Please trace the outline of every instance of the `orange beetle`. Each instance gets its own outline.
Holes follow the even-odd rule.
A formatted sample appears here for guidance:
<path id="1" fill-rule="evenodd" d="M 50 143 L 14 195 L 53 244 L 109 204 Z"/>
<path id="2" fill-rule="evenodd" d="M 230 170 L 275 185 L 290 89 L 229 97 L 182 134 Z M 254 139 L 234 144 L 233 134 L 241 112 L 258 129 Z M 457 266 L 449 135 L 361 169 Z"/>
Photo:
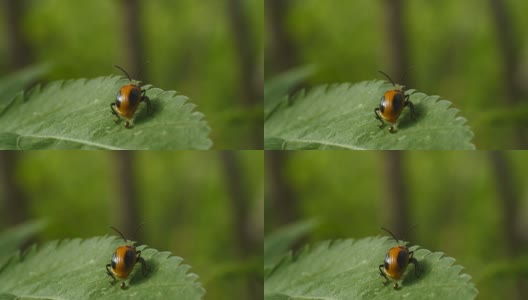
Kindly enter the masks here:
<path id="1" fill-rule="evenodd" d="M 127 278 L 132 271 L 135 265 L 139 262 L 142 267 L 142 274 L 145 275 L 148 270 L 145 260 L 141 256 L 141 251 L 137 250 L 133 243 L 116 248 L 111 261 L 111 264 L 107 264 L 106 267 L 107 275 L 114 279 L 109 283 L 113 284 L 117 281 L 116 277 L 123 281 L 121 283 L 121 288 L 125 288 L 126 285 L 124 280 Z M 126 244 L 128 242 L 122 233 L 114 227 L 109 227 L 111 228 L 120 234 Z"/>
<path id="2" fill-rule="evenodd" d="M 418 262 L 413 256 L 414 252 L 409 250 L 409 248 L 404 245 L 399 245 L 389 249 L 387 253 L 383 264 L 379 266 L 380 275 L 384 277 L 387 280 L 382 284 L 386 285 L 390 282 L 389 277 L 395 281 L 393 288 L 398 290 L 399 286 L 398 282 L 404 273 L 410 262 L 415 265 L 414 269 L 416 277 L 418 277 Z M 391 234 L 394 239 L 399 242 L 393 233 L 388 230 L 384 228 L 380 228 Z"/>
<path id="3" fill-rule="evenodd" d="M 127 85 L 122 86 L 117 94 L 116 101 L 110 104 L 111 110 L 113 115 L 117 116 L 116 124 L 120 119 L 119 115 L 126 119 L 125 126 L 126 128 L 130 128 L 130 121 L 138 107 L 141 102 L 146 102 L 147 106 L 147 113 L 150 113 L 151 105 L 150 100 L 145 94 L 147 90 L 142 90 L 140 85 L 131 83 Z M 113 66 L 117 68 L 123 72 L 128 78 L 132 83 L 132 79 L 124 69 L 116 65 Z"/>
<path id="4" fill-rule="evenodd" d="M 411 119 L 414 119 L 415 113 L 414 107 L 413 103 L 409 101 L 409 95 L 405 95 L 404 90 L 403 91 L 404 86 L 396 85 L 390 77 L 385 73 L 379 70 L 379 72 L 387 77 L 396 88 L 385 92 L 381 99 L 380 106 L 374 109 L 375 114 L 376 118 L 382 123 L 378 126 L 381 128 L 386 124 L 382 121 L 384 120 L 392 124 L 391 125 L 388 132 L 395 133 L 394 125 L 398 119 L 404 107 L 409 107 L 411 111 Z"/>

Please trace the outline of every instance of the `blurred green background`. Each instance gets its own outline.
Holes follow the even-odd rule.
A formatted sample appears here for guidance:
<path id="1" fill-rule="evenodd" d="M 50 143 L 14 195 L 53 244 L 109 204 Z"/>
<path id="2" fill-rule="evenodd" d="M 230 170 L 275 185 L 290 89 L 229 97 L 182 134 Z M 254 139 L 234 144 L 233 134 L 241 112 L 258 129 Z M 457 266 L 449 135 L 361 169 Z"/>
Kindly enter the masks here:
<path id="1" fill-rule="evenodd" d="M 33 242 L 41 243 L 55 239 L 116 235 L 108 226 L 120 228 L 127 238 L 136 240 L 160 251 L 168 251 L 183 258 L 185 263 L 191 266 L 190 272 L 198 274 L 199 280 L 207 291 L 205 299 L 261 299 L 262 293 L 263 171 L 263 153 L 258 151 L 214 152 L 32 152 L 16 153 L 0 151 L 0 228 L 4 230 L 22 222 L 38 219 L 46 220 L 48 224 Z M 101 280 L 106 280 L 103 266 L 101 266 Z M 110 260 L 112 253 L 100 253 Z M 136 233 L 135 229 L 141 223 L 145 225 Z M 130 218 L 137 213 L 137 219 Z M 131 190 L 134 195 L 127 195 Z"/>
<path id="2" fill-rule="evenodd" d="M 267 235 L 285 225 L 301 221 L 314 220 L 319 223 L 298 246 L 328 239 L 351 238 L 357 239 L 369 236 L 387 235 L 380 227 L 388 228 L 400 238 L 435 252 L 442 252 L 456 259 L 456 263 L 465 267 L 464 272 L 470 274 L 479 291 L 479 299 L 526 299 L 528 272 L 528 188 L 526 184 L 528 168 L 528 154 L 523 151 L 511 152 L 389 152 L 355 152 L 335 151 L 331 153 L 305 151 L 292 153 L 266 153 L 265 231 Z M 375 264 L 371 272 L 378 272 Z M 380 264 L 385 257 L 379 257 Z"/>
<path id="3" fill-rule="evenodd" d="M 66 0 L 3 0 L 0 15 L 0 55 L 0 76 L 7 76 L 11 72 L 29 65 L 48 63 L 53 67 L 41 80 L 46 81 L 61 79 L 84 78 L 123 74 L 112 66 L 121 65 L 133 77 L 165 90 L 175 90 L 187 96 L 198 106 L 197 110 L 204 113 L 211 129 L 211 137 L 215 149 L 260 149 L 262 142 L 262 112 L 263 44 L 263 0 L 151 0 L 147 1 L 117 0 L 70 1 Z M 108 99 L 109 103 L 116 99 Z"/>
<path id="4" fill-rule="evenodd" d="M 355 82 L 377 79 L 386 79 L 376 71 L 381 69 L 390 75 L 398 83 L 406 69 L 414 66 L 403 82 L 407 87 L 432 95 L 438 95 L 452 102 L 454 107 L 460 110 L 475 134 L 473 141 L 478 149 L 528 149 L 528 38 L 528 19 L 524 16 L 528 8 L 528 2 L 516 0 L 473 0 L 463 1 L 453 0 L 435 1 L 357 0 L 353 1 L 333 0 L 267 0 L 266 5 L 265 67 L 267 80 L 278 74 L 301 66 L 314 65 L 316 70 L 303 86 L 340 82 Z M 379 106 L 377 102 L 371 104 L 373 108 Z"/>

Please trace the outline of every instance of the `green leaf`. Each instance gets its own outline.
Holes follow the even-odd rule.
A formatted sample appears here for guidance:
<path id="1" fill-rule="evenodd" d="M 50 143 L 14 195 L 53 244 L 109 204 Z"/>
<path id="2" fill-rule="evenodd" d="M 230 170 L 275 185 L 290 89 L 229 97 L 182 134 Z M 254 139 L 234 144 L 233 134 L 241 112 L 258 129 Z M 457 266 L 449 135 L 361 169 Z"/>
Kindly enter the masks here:
<path id="1" fill-rule="evenodd" d="M 307 220 L 287 225 L 272 233 L 265 238 L 264 245 L 264 268 L 266 272 L 281 259 L 294 244 L 298 240 L 312 230 L 318 224 L 313 220 Z"/>
<path id="2" fill-rule="evenodd" d="M 397 245 L 394 241 L 386 237 L 376 237 L 356 240 L 351 239 L 320 242 L 312 248 L 307 247 L 295 256 L 290 255 L 277 264 L 271 272 L 265 277 L 265 299 L 309 299 L 313 300 L 362 299 L 391 299 L 395 298 L 416 299 L 474 299 L 478 293 L 468 274 L 460 274 L 462 267 L 458 265 L 454 265 L 455 259 L 443 256 L 443 253 L 419 249 L 418 246 L 409 247 L 418 261 L 420 269 L 419 276 L 415 276 L 412 265 L 408 267 L 398 290 L 394 290 L 391 285 L 383 286 L 384 279 L 379 274 L 378 266 L 382 264 L 388 249 Z"/>
<path id="3" fill-rule="evenodd" d="M 105 265 L 109 263 L 116 248 L 123 245 L 123 241 L 114 237 L 93 237 L 85 240 L 77 239 L 48 242 L 38 249 L 34 247 L 27 253 L 22 256 L 15 256 L 10 261 L 0 272 L 0 298 L 10 298 L 19 297 L 37 299 L 180 299 L 201 299 L 205 292 L 202 286 L 197 281 L 197 275 L 188 272 L 190 266 L 182 264 L 183 259 L 172 255 L 168 252 L 159 252 L 154 249 L 143 246 L 138 247 L 150 270 L 146 275 L 142 275 L 141 266 L 136 266 L 126 281 L 128 286 L 122 290 L 119 283 L 112 285 L 108 282 L 110 278 L 106 273 Z"/>
<path id="4" fill-rule="evenodd" d="M 377 126 L 381 123 L 375 118 L 374 108 L 379 106 L 380 100 L 385 91 L 395 88 L 391 85 L 378 80 L 349 84 L 341 84 L 317 86 L 308 92 L 303 91 L 288 99 L 283 97 L 275 112 L 265 121 L 265 149 L 384 149 L 475 149 L 471 141 L 473 135 L 464 118 L 457 116 L 458 110 L 450 108 L 451 102 L 411 90 L 405 91 L 410 95 L 410 100 L 414 105 L 417 115 L 416 120 L 411 120 L 409 110 L 405 108 L 397 124 L 395 133 L 389 133 L 387 124 L 382 130 Z"/>
<path id="5" fill-rule="evenodd" d="M 5 231 L 0 234 L 0 267 L 8 260 L 10 255 L 16 250 L 20 248 L 30 238 L 45 227 L 46 223 L 43 221 L 31 221 L 26 223 L 16 226 Z"/>
<path id="6" fill-rule="evenodd" d="M 291 70 L 273 78 L 266 82 L 264 90 L 265 101 L 264 106 L 264 112 L 265 118 L 268 118 L 280 102 L 282 98 L 291 93 L 294 88 L 303 81 L 305 80 L 315 72 L 315 66 L 305 66 Z"/>
<path id="7" fill-rule="evenodd" d="M 14 103 L 0 115 L 0 149 L 209 149 L 212 144 L 208 136 L 210 130 L 201 113 L 194 111 L 195 105 L 188 102 L 188 98 L 173 91 L 165 91 L 147 86 L 148 90 L 146 94 L 151 100 L 153 112 L 148 116 L 145 104 L 141 104 L 135 114 L 132 128 L 125 128 L 123 120 L 118 124 L 114 123 L 115 117 L 111 114 L 110 103 L 114 101 L 117 93 L 121 86 L 128 84 L 128 80 L 114 76 L 86 80 L 84 79 L 52 82 L 43 88 L 35 88 L 25 97 L 16 97 Z"/>
<path id="8" fill-rule="evenodd" d="M 29 84 L 33 82 L 46 73 L 47 73 L 50 68 L 49 64 L 40 64 L 38 65 L 31 66 L 16 72 L 0 79 L 0 115 L 11 104 L 14 99 L 15 95 L 19 93 Z"/>

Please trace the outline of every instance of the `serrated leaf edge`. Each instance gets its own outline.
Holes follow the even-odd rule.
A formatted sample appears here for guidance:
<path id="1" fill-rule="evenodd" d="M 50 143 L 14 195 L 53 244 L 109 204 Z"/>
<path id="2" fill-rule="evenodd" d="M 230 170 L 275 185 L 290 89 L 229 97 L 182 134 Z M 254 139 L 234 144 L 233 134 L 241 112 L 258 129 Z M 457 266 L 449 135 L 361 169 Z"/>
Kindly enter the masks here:
<path id="1" fill-rule="evenodd" d="M 329 249 L 343 243 L 350 243 L 351 245 L 361 241 L 367 243 L 380 238 L 384 240 L 383 243 L 393 238 L 385 236 L 377 236 L 373 237 L 367 237 L 360 239 L 338 239 L 326 240 L 313 244 L 307 244 L 296 252 L 290 251 L 285 255 L 263 275 L 265 280 L 271 276 L 282 265 L 294 263 L 304 256 L 310 253 L 313 249 L 317 249 L 321 247 L 325 247 Z M 456 260 L 454 257 L 447 256 L 442 252 L 432 252 L 428 249 L 422 248 L 418 244 L 408 247 L 413 251 L 427 252 L 422 257 L 430 256 L 437 261 L 447 262 L 450 269 L 454 269 L 452 268 L 458 269 L 455 273 L 459 279 L 463 280 L 464 283 L 469 284 L 477 296 L 478 290 L 473 282 L 471 282 L 472 276 L 466 273 L 461 273 L 465 269 L 462 265 L 455 264 Z M 408 242 L 402 241 L 405 245 Z"/>
<path id="2" fill-rule="evenodd" d="M 379 83 L 386 84 L 386 82 L 382 80 L 368 80 L 355 83 L 348 82 L 336 83 L 328 83 L 302 89 L 291 95 L 288 95 L 285 100 L 278 101 L 282 104 L 275 105 L 274 112 L 283 109 L 284 103 L 286 107 L 290 107 L 296 103 L 299 99 L 304 98 L 311 94 L 322 90 L 325 94 L 334 89 L 344 86 L 348 92 L 354 85 L 363 85 L 366 87 Z M 410 95 L 425 95 L 419 100 L 433 101 L 433 104 L 444 102 L 447 104 L 446 111 L 454 111 L 453 121 L 459 121 L 465 131 L 469 133 L 468 139 L 464 141 L 465 146 L 474 151 L 476 148 L 472 141 L 474 137 L 474 133 L 468 123 L 466 118 L 460 115 L 459 116 L 460 110 L 455 107 L 453 102 L 447 99 L 443 99 L 438 95 L 428 95 L 415 89 L 409 89 L 404 91 Z M 288 142 L 299 142 L 309 144 L 315 144 L 331 146 L 352 150 L 368 150 L 371 148 L 355 147 L 334 143 L 327 143 L 319 141 L 295 140 L 285 140 L 279 137 L 273 136 L 265 136 L 265 138 L 272 138 L 284 140 L 281 146 L 281 150 L 285 150 Z M 266 119 L 271 118 L 271 113 L 270 115 Z"/>

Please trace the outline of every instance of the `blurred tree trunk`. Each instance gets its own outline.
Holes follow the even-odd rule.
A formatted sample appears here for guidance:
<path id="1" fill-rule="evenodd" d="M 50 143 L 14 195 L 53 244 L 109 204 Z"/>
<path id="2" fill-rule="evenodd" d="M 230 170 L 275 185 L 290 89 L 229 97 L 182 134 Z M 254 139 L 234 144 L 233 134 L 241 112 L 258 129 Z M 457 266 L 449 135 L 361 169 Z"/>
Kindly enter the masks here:
<path id="1" fill-rule="evenodd" d="M 115 163 L 115 175 L 114 186 L 116 187 L 117 199 L 117 206 L 114 210 L 117 214 L 117 216 L 112 216 L 118 220 L 118 224 L 113 225 L 123 233 L 127 239 L 139 241 L 142 235 L 141 232 L 136 230 L 141 223 L 138 205 L 137 190 L 137 181 L 135 177 L 135 152 L 131 151 L 117 151 L 117 152 L 111 154 Z"/>
<path id="2" fill-rule="evenodd" d="M 388 52 L 386 54 L 391 64 L 389 74 L 395 80 L 399 80 L 409 68 L 408 62 L 407 37 L 404 26 L 403 21 L 405 17 L 404 13 L 403 0 L 385 0 L 384 11 L 386 22 L 386 38 L 382 44 L 390 45 L 390 47 L 384 47 Z M 412 74 L 407 74 L 405 82 L 405 86 L 412 86 Z"/>
<path id="3" fill-rule="evenodd" d="M 122 19 L 122 33 L 120 36 L 124 37 L 121 56 L 126 58 L 126 65 L 124 68 L 132 78 L 146 82 L 147 82 L 147 75 L 142 68 L 145 63 L 144 46 L 141 26 L 142 22 L 141 10 L 139 0 L 120 0 L 119 18 Z M 143 74 L 138 74 L 141 69 Z M 134 78 L 139 75 L 142 78 Z"/>
<path id="4" fill-rule="evenodd" d="M 287 151 L 265 151 L 265 177 L 266 187 L 270 201 L 270 206 L 272 214 L 276 219 L 277 224 L 273 225 L 282 226 L 291 223 L 299 218 L 297 197 L 289 184 L 285 174 L 286 167 L 288 162 L 289 154 Z"/>
<path id="5" fill-rule="evenodd" d="M 294 67 L 299 63 L 298 54 L 294 43 L 287 30 L 286 21 L 287 16 L 292 4 L 292 0 L 266 0 L 265 5 L 265 18 L 267 34 L 269 35 L 267 46 L 269 47 L 266 51 L 270 61 L 266 67 L 266 74 L 275 74 L 284 72 Z M 297 198 L 295 193 L 288 184 L 288 180 L 284 174 L 289 158 L 289 154 L 285 151 L 265 151 L 265 162 L 266 188 L 268 192 L 270 201 L 269 207 L 275 218 L 276 225 L 280 226 L 288 224 L 298 219 L 299 215 Z M 292 90 L 298 90 L 302 84 Z"/>
<path id="6" fill-rule="evenodd" d="M 386 225 L 396 236 L 410 241 L 412 233 L 408 230 L 411 228 L 409 212 L 407 185 L 407 180 L 405 179 L 403 158 L 404 152 L 402 151 L 383 151 L 384 180 L 385 178 L 383 185 L 385 192 L 384 212 L 389 215 L 383 216 L 387 221 Z"/>
<path id="7" fill-rule="evenodd" d="M 7 58 L 8 62 L 8 68 L 12 71 L 20 69 L 30 64 L 32 59 L 31 50 L 28 41 L 25 37 L 23 31 L 23 17 L 26 5 L 27 5 L 25 0 L 7 0 L 3 1 L 5 13 L 6 29 Z"/>
<path id="8" fill-rule="evenodd" d="M 494 172 L 498 195 L 499 205 L 502 210 L 502 222 L 503 220 L 502 234 L 506 251 L 511 258 L 517 257 L 522 253 L 519 253 L 520 249 L 524 249 L 524 247 L 520 232 L 516 228 L 519 221 L 520 201 L 519 193 L 513 177 L 514 172 L 504 152 L 498 151 L 490 151 L 489 156 Z M 517 288 L 517 295 L 518 299 L 528 299 L 528 290 L 524 287 L 528 286 L 526 280 L 519 279 L 516 284 Z"/>
<path id="9" fill-rule="evenodd" d="M 141 240 L 142 232 L 135 229 L 142 223 L 139 213 L 135 175 L 135 165 L 134 152 L 128 151 L 119 151 L 114 156 L 117 170 L 116 179 L 118 193 L 118 218 L 120 228 L 128 239 L 136 240 Z M 140 4 L 140 0 L 120 0 L 120 4 L 119 15 L 122 20 L 122 32 L 121 36 L 124 38 L 121 56 L 125 57 L 126 61 L 126 65 L 125 69 L 132 78 L 145 82 L 148 81 L 146 73 L 138 74 L 145 62 L 144 53 L 144 47 L 141 23 L 142 18 Z M 133 78 L 139 76 L 142 78 Z"/>
<path id="10" fill-rule="evenodd" d="M 243 260 L 250 258 L 263 251 L 262 246 L 263 241 L 255 237 L 262 236 L 254 233 L 253 229 L 257 227 L 252 222 L 250 208 L 250 196 L 247 188 L 247 183 L 244 179 L 248 175 L 243 172 L 236 152 L 232 151 L 221 151 L 220 155 L 224 168 L 224 176 L 230 197 L 233 216 L 233 230 L 238 249 L 238 255 Z M 263 281 L 256 273 L 247 281 L 247 297 L 244 299 L 263 299 Z"/>
<path id="11" fill-rule="evenodd" d="M 403 160 L 403 152 L 395 151 L 383 151 L 383 158 L 385 181 L 382 185 L 385 187 L 386 192 L 384 208 L 391 215 L 385 216 L 389 229 L 398 237 L 410 239 L 411 232 L 409 232 L 410 225 L 409 216 L 409 208 L 407 192 L 407 182 L 405 179 L 402 160 Z M 385 0 L 384 4 L 386 24 L 386 36 L 385 43 L 392 46 L 384 48 L 388 51 L 387 56 L 391 64 L 390 69 L 392 76 L 398 78 L 402 76 L 408 68 L 408 59 L 406 35 L 404 26 L 402 21 L 405 16 L 403 15 L 404 9 L 401 0 Z M 412 86 L 412 80 L 408 75 L 405 85 Z"/>
<path id="12" fill-rule="evenodd" d="M 265 72 L 270 72 L 270 74 L 274 74 L 283 72 L 296 66 L 299 62 L 297 52 L 293 41 L 289 35 L 286 28 L 286 17 L 290 8 L 292 1 L 288 0 L 266 0 L 265 7 L 265 14 L 267 31 L 269 36 L 269 49 L 265 52 L 269 53 L 268 57 L 270 58 L 271 63 Z"/>
<path id="13" fill-rule="evenodd" d="M 0 151 L 0 181 L 3 203 L 0 203 L 4 206 L 3 212 L 1 216 L 5 223 L 4 225 L 11 226 L 23 223 L 28 220 L 28 205 L 26 197 L 24 195 L 22 185 L 18 182 L 16 178 L 18 163 L 20 156 L 19 152 L 9 151 Z"/>
<path id="14" fill-rule="evenodd" d="M 228 17 L 233 35 L 236 55 L 239 59 L 239 64 L 240 92 L 242 96 L 242 103 L 249 108 L 255 108 L 262 107 L 263 103 L 263 84 L 258 81 L 263 79 L 259 74 L 260 67 L 258 65 L 255 44 L 252 39 L 253 36 L 250 25 L 250 21 L 244 10 L 245 6 L 245 1 L 241 0 L 228 0 Z M 252 137 L 255 149 L 263 149 L 263 120 L 259 118 L 257 123 L 253 124 L 254 127 Z"/>
<path id="15" fill-rule="evenodd" d="M 522 99 L 526 99 L 526 95 L 524 95 L 522 87 L 524 83 L 518 79 L 521 65 L 519 57 L 519 43 L 522 39 L 516 34 L 511 16 L 507 11 L 506 3 L 502 0 L 490 0 L 491 9 L 495 23 L 495 27 L 497 35 L 497 42 L 500 52 L 500 57 L 502 61 L 502 76 L 505 93 L 505 97 L 499 97 L 504 99 L 506 106 L 513 107 L 519 104 Z M 519 149 L 528 149 L 528 135 L 525 128 L 515 127 L 516 143 Z"/>

